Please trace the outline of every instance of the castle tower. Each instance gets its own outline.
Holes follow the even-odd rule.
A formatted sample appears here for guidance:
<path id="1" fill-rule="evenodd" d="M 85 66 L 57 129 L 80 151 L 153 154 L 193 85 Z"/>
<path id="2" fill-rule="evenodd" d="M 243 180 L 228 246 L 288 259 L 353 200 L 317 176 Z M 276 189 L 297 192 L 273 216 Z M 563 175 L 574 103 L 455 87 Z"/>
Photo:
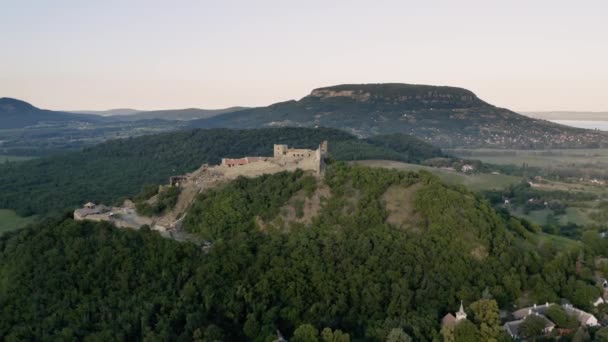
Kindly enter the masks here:
<path id="1" fill-rule="evenodd" d="M 288 147 L 287 145 L 277 144 L 275 144 L 274 147 L 274 157 L 276 158 L 284 156 L 287 153 Z"/>
<path id="2" fill-rule="evenodd" d="M 328 144 L 327 140 L 325 140 L 320 144 L 319 148 L 321 152 L 322 156 L 323 155 L 327 154 L 328 150 Z"/>
<path id="3" fill-rule="evenodd" d="M 459 310 L 456 314 L 456 321 L 458 321 L 463 320 L 467 318 L 467 315 L 465 311 L 464 310 L 462 300 L 461 302 L 460 308 Z"/>

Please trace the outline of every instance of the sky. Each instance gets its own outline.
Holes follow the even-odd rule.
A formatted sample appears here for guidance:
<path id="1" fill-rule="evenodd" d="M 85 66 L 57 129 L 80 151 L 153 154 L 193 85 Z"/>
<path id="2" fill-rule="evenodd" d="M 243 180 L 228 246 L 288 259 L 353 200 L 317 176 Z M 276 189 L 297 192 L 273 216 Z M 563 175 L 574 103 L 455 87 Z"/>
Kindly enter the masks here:
<path id="1" fill-rule="evenodd" d="M 61 110 L 97 110 L 115 108 L 160 109 L 171 108 L 219 108 L 233 106 L 261 106 L 305 96 L 314 88 L 345 83 L 375 83 L 392 82 L 457 86 L 472 90 L 481 98 L 495 105 L 521 111 L 567 110 L 572 111 L 608 111 L 608 0 L 508 0 L 347 1 L 233 0 L 211 1 L 136 1 L 0 0 L 0 97 L 16 97 L 42 108 Z"/>

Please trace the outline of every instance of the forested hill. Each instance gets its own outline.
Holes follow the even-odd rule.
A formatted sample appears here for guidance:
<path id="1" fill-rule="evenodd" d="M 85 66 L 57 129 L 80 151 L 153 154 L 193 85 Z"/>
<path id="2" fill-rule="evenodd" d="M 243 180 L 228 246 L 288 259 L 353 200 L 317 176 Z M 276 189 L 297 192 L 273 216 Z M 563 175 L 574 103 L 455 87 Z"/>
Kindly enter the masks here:
<path id="1" fill-rule="evenodd" d="M 166 184 L 169 176 L 184 174 L 196 169 L 205 163 L 219 164 L 222 157 L 263 156 L 272 156 L 274 143 L 282 143 L 305 148 L 316 148 L 322 140 L 328 140 L 330 152 L 334 158 L 342 160 L 373 159 L 390 159 L 417 163 L 427 159 L 443 155 L 441 150 L 412 137 L 401 135 L 390 135 L 361 140 L 350 134 L 335 129 L 277 128 L 275 129 L 239 130 L 220 129 L 183 131 L 111 141 L 77 152 L 19 163 L 0 164 L 0 208 L 15 209 L 20 215 L 43 214 L 51 210 L 80 205 L 88 201 L 101 202 L 109 204 L 134 195 L 146 184 Z"/>
<path id="2" fill-rule="evenodd" d="M 206 252 L 192 244 L 174 242 L 148 230 L 137 231 L 112 228 L 107 223 L 75 222 L 70 219 L 50 221 L 0 237 L 0 340 L 88 340 L 265 341 L 277 339 L 277 330 L 291 341 L 386 341 L 388 335 L 410 336 L 417 341 L 440 341 L 440 320 L 445 313 L 457 311 L 461 299 L 470 318 L 451 331 L 443 331 L 445 341 L 509 341 L 500 325 L 499 308 L 510 309 L 514 303 L 529 304 L 568 298 L 576 305 L 588 309 L 600 290 L 593 285 L 594 257 L 606 255 L 608 240 L 571 249 L 557 247 L 537 233 L 537 228 L 495 212 L 481 197 L 461 187 L 446 186 L 431 175 L 357 167 L 336 163 L 329 166 L 323 183 L 301 172 L 274 174 L 251 179 L 243 178 L 200 195 L 188 214 L 185 228 L 210 240 L 213 246 Z"/>
<path id="3" fill-rule="evenodd" d="M 226 113 L 234 112 L 240 110 L 245 109 L 245 107 L 228 107 L 230 108 L 212 110 L 193 108 L 169 110 L 165 110 L 143 111 L 136 113 L 125 115 L 112 115 L 111 118 L 115 120 L 134 121 L 151 119 L 174 120 L 189 120 L 209 118 L 215 116 Z"/>
<path id="4" fill-rule="evenodd" d="M 26 102 L 11 98 L 0 98 L 0 128 L 4 129 L 19 128 L 35 125 L 40 123 L 57 122 L 71 122 L 94 123 L 105 121 L 103 117 L 91 115 L 70 113 L 39 109 Z"/>
<path id="5" fill-rule="evenodd" d="M 349 84 L 316 89 L 300 100 L 278 103 L 267 107 L 247 109 L 192 122 L 193 127 L 208 127 L 253 128 L 275 126 L 287 126 L 310 127 L 319 126 L 339 128 L 361 136 L 391 133 L 401 133 L 416 136 L 436 146 L 453 148 L 458 147 L 476 148 L 481 147 L 504 148 L 572 148 L 608 146 L 608 135 L 602 132 L 573 128 L 527 117 L 505 109 L 493 106 L 479 99 L 474 93 L 461 88 L 403 84 Z"/>

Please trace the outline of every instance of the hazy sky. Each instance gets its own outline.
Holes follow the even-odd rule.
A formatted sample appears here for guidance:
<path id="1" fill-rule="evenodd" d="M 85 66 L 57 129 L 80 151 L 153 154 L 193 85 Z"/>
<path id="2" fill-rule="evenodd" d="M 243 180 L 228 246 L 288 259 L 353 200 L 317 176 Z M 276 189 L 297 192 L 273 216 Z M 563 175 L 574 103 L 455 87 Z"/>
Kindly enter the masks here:
<path id="1" fill-rule="evenodd" d="M 267 1 L 128 1 L 0 0 L 0 95 L 19 98 L 46 109 L 104 109 L 120 107 L 147 109 L 194 107 L 215 108 L 236 105 L 254 106 L 303 97 L 316 87 L 345 83 L 401 82 L 466 87 L 490 103 L 517 110 L 575 110 L 608 111 L 608 0 L 559 0 L 341 1 L 291 1 L 287 0 Z"/>

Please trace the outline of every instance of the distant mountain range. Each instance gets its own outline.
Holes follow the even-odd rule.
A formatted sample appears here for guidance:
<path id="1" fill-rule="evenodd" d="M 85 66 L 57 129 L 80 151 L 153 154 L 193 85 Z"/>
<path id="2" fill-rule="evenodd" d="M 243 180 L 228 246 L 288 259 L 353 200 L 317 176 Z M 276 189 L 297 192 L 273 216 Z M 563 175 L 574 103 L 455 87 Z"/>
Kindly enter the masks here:
<path id="1" fill-rule="evenodd" d="M 173 120 L 184 121 L 210 118 L 219 115 L 246 109 L 245 107 L 230 107 L 230 108 L 210 110 L 193 108 L 184 109 L 168 110 L 144 111 L 126 115 L 115 115 L 110 118 L 117 120 L 131 121 L 153 119 Z"/>
<path id="2" fill-rule="evenodd" d="M 577 111 L 541 111 L 539 112 L 523 112 L 521 113 L 534 118 L 549 120 L 569 120 L 592 121 L 608 121 L 608 112 L 599 112 Z"/>
<path id="3" fill-rule="evenodd" d="M 173 109 L 148 111 L 126 108 L 97 111 L 86 110 L 82 111 L 70 111 L 70 113 L 75 113 L 97 115 L 109 117 L 115 120 L 134 121 L 140 120 L 157 119 L 184 121 L 209 118 L 218 115 L 245 109 L 248 109 L 245 107 L 228 107 L 230 108 L 208 110 L 208 109 L 189 108 L 185 109 Z"/>
<path id="4" fill-rule="evenodd" d="M 473 92 L 461 88 L 404 84 L 347 84 L 316 89 L 300 100 L 283 102 L 264 107 L 247 109 L 190 122 L 191 127 L 203 127 L 252 128 L 286 126 L 309 127 L 323 126 L 342 129 L 362 137 L 391 133 L 400 133 L 413 135 L 437 146 L 446 148 L 457 147 L 477 148 L 481 147 L 498 148 L 575 148 L 608 146 L 608 137 L 606 133 L 570 127 L 528 117 L 506 109 L 496 107 L 481 100 Z"/>
<path id="5" fill-rule="evenodd" d="M 216 110 L 190 109 L 147 111 L 138 111 L 134 109 L 120 109 L 100 112 L 84 111 L 89 114 L 50 111 L 39 109 L 25 102 L 7 98 L 0 99 L 0 128 L 21 128 L 46 122 L 117 123 L 117 125 L 145 126 L 147 121 L 167 120 L 167 128 L 177 129 L 189 128 L 253 128 L 276 127 L 328 127 L 341 129 L 360 137 L 367 137 L 381 134 L 400 133 L 415 136 L 438 147 L 449 148 L 509 148 L 532 149 L 557 148 L 591 148 L 608 146 L 608 132 L 569 127 L 519 114 L 507 109 L 496 107 L 480 99 L 472 91 L 454 87 L 402 84 L 386 84 L 347 84 L 315 89 L 308 95 L 299 100 L 293 100 L 256 108 L 234 107 Z"/>
<path id="6" fill-rule="evenodd" d="M 26 102 L 19 100 L 5 97 L 0 99 L 0 128 L 5 129 L 23 128 L 29 126 L 37 125 L 43 123 L 64 122 L 98 123 L 105 120 L 103 117 L 84 114 L 80 114 L 40 109 Z"/>
<path id="7" fill-rule="evenodd" d="M 217 115 L 223 114 L 245 109 L 245 107 L 234 107 L 222 109 L 207 110 L 194 108 L 170 110 L 142 111 L 134 109 L 114 109 L 103 111 L 92 111 L 88 110 L 78 111 L 54 111 L 41 109 L 23 101 L 11 98 L 0 98 L 0 129 L 15 128 L 24 128 L 30 126 L 43 124 L 88 123 L 102 123 L 128 121 L 133 122 L 141 120 L 151 120 L 184 121 L 210 118 Z"/>
<path id="8" fill-rule="evenodd" d="M 137 114 L 145 111 L 141 110 L 126 108 L 116 108 L 118 109 L 102 110 L 85 110 L 67 111 L 65 112 L 75 113 L 95 115 L 105 116 L 128 115 Z"/>

